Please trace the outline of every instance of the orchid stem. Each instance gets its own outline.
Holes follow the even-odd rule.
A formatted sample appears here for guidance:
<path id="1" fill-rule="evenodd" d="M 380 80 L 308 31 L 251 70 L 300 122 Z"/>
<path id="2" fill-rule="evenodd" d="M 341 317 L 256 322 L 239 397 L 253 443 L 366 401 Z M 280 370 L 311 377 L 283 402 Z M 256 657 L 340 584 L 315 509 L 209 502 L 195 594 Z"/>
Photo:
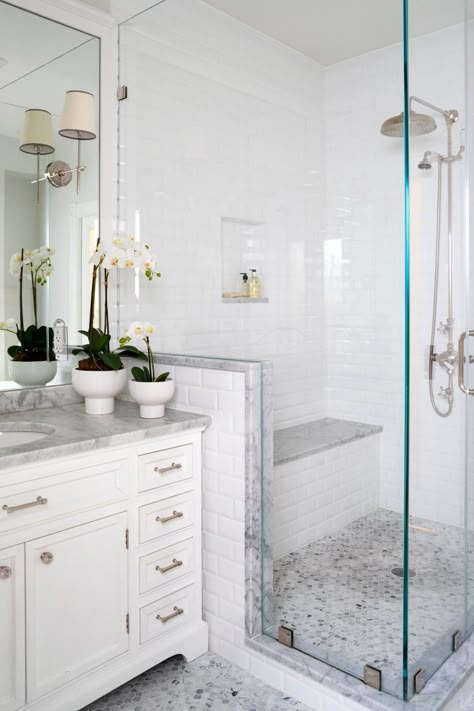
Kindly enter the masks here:
<path id="1" fill-rule="evenodd" d="M 20 292 L 19 296 L 20 306 L 20 330 L 23 337 L 24 333 L 24 326 L 23 303 L 23 290 L 22 292 L 23 284 L 23 266 L 24 252 L 24 248 L 22 248 L 21 253 L 21 257 L 20 278 L 19 276 L 20 284 Z"/>

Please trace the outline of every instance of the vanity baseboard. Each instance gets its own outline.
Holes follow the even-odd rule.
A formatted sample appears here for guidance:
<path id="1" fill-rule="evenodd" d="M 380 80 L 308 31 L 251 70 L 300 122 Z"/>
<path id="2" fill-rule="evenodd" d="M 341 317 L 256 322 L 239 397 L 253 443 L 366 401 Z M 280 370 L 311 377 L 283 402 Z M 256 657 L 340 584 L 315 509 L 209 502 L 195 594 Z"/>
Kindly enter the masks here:
<path id="1" fill-rule="evenodd" d="M 2 469 L 0 478 L 0 628 L 0 711 L 76 711 L 173 655 L 183 655 L 188 662 L 208 651 L 208 626 L 202 619 L 201 507 L 201 435 L 205 425 L 200 424 L 176 434 L 151 437 L 134 444 L 100 448 L 91 452 L 42 460 L 33 464 Z"/>

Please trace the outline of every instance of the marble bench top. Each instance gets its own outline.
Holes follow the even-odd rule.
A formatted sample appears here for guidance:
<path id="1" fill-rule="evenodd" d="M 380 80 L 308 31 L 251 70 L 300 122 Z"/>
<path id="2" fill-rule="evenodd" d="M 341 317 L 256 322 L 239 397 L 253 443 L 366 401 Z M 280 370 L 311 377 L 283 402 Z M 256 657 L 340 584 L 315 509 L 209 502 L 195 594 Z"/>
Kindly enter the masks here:
<path id="1" fill-rule="evenodd" d="M 353 421 L 330 418 L 325 418 L 274 431 L 274 465 L 285 463 L 318 453 L 381 432 L 383 427 Z"/>
<path id="2" fill-rule="evenodd" d="M 33 428 L 49 434 L 42 439 L 13 447 L 0 447 L 0 469 L 29 464 L 46 459 L 80 453 L 89 453 L 94 449 L 142 442 L 149 438 L 166 436 L 198 428 L 205 428 L 210 425 L 212 420 L 209 416 L 169 409 L 165 409 L 165 417 L 158 419 L 143 419 L 139 417 L 137 404 L 116 400 L 115 413 L 108 415 L 85 415 L 83 403 L 59 407 L 54 407 L 11 413 L 0 415 L 0 434 L 3 430 L 29 431 Z"/>

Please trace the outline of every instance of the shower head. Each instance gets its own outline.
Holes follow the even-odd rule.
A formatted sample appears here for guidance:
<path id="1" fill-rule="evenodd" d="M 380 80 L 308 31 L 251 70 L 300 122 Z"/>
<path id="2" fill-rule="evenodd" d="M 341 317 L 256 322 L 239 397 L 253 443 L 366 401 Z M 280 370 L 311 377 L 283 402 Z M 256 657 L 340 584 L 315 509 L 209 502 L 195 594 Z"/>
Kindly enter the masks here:
<path id="1" fill-rule="evenodd" d="M 418 165 L 418 168 L 422 170 L 428 170 L 432 168 L 431 156 L 431 152 L 427 151 L 426 153 L 425 151 L 423 158 Z"/>
<path id="2" fill-rule="evenodd" d="M 410 131 L 410 136 L 421 136 L 435 131 L 437 127 L 435 120 L 430 116 L 426 114 L 422 114 L 411 110 L 409 123 Z M 401 114 L 391 117 L 384 121 L 380 130 L 383 135 L 390 137 L 403 137 L 404 129 L 404 116 L 403 112 Z"/>

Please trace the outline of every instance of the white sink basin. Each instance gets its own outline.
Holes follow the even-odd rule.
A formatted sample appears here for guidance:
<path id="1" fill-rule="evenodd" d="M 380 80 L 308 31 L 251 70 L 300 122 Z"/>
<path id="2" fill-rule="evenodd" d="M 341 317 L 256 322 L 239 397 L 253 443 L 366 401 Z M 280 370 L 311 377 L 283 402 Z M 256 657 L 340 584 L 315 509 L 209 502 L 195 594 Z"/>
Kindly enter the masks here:
<path id="1" fill-rule="evenodd" d="M 37 441 L 49 436 L 55 432 L 55 428 L 51 426 L 32 423 L 0 423 L 0 448 L 16 447 Z"/>

